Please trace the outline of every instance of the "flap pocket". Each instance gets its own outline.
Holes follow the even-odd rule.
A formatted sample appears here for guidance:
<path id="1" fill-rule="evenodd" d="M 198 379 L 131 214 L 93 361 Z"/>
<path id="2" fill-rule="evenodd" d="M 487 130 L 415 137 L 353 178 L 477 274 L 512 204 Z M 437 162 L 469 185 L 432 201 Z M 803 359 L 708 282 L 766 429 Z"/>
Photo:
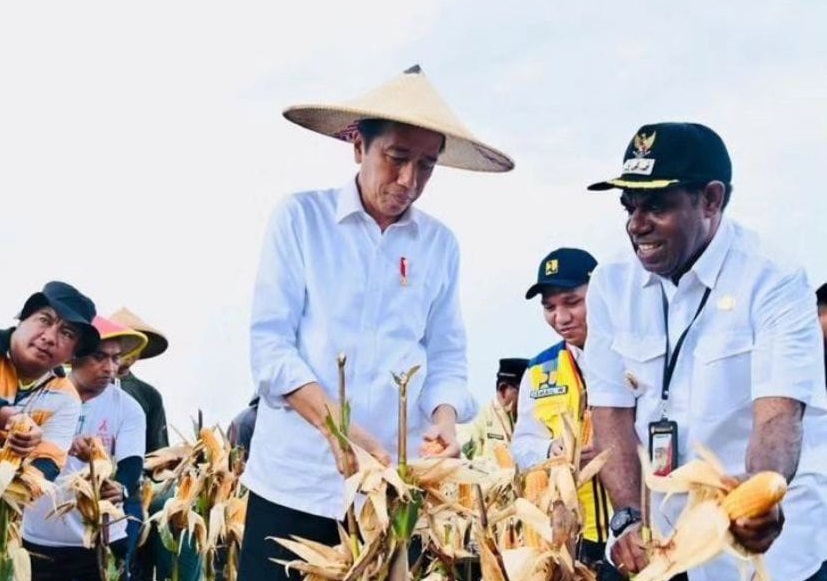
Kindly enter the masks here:
<path id="1" fill-rule="evenodd" d="M 749 333 L 739 332 L 741 333 L 726 333 L 713 336 L 709 335 L 700 338 L 695 350 L 695 355 L 701 363 L 706 364 L 722 359 L 749 352 L 753 350 L 754 346 L 754 337 Z"/>
<path id="2" fill-rule="evenodd" d="M 612 343 L 612 349 L 618 353 L 626 359 L 633 360 L 639 362 L 647 362 L 665 355 L 665 342 L 663 337 L 648 335 L 617 334 Z"/>

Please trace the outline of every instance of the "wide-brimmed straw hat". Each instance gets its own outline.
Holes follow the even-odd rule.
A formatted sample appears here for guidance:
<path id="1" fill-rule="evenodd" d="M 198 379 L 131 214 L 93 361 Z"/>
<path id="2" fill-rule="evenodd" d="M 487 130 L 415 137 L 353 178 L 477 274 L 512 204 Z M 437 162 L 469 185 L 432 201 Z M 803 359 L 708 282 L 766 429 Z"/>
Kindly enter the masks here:
<path id="1" fill-rule="evenodd" d="M 439 165 L 484 172 L 504 172 L 513 169 L 515 163 L 506 154 L 478 140 L 459 120 L 428 81 L 419 66 L 415 65 L 387 83 L 355 99 L 335 104 L 304 104 L 288 107 L 282 113 L 287 119 L 310 130 L 351 143 L 356 135 L 356 124 L 363 119 L 386 119 L 434 131 L 445 136 L 445 147 L 438 160 Z"/>
<path id="2" fill-rule="evenodd" d="M 148 339 L 146 335 L 125 325 L 115 321 L 110 320 L 100 316 L 96 316 L 93 321 L 93 324 L 99 333 L 101 342 L 114 339 L 120 340 L 122 352 L 120 357 L 125 358 L 130 357 L 141 350 L 147 345 Z"/>
<path id="3" fill-rule="evenodd" d="M 138 359 L 146 359 L 154 357 L 163 353 L 168 348 L 168 342 L 166 338 L 160 331 L 149 325 L 142 320 L 135 314 L 124 307 L 112 314 L 109 318 L 114 321 L 140 332 L 146 336 L 148 341 L 145 347 L 139 354 Z"/>

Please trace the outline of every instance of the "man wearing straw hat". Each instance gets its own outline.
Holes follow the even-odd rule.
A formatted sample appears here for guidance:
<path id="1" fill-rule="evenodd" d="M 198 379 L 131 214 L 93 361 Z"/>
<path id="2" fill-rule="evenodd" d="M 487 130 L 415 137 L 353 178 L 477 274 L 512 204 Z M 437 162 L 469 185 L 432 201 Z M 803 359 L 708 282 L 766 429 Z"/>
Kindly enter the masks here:
<path id="1" fill-rule="evenodd" d="M 122 357 L 117 373 L 121 389 L 133 397 L 140 405 L 146 417 L 145 453 L 150 453 L 169 446 L 167 422 L 162 394 L 152 385 L 136 377 L 131 369 L 136 361 L 149 359 L 163 354 L 168 349 L 168 341 L 162 332 L 147 323 L 126 307 L 122 307 L 110 316 L 110 320 L 143 334 L 147 339 L 145 346 Z M 153 570 L 160 579 L 171 567 L 171 559 L 156 531 L 153 527 L 145 543 L 136 547 L 143 513 L 139 497 L 127 498 L 125 509 L 127 513 L 135 518 L 129 521 L 127 530 L 130 541 L 128 557 L 131 579 L 153 579 Z M 189 545 L 185 545 L 182 552 L 185 571 L 179 571 L 181 580 L 192 578 L 197 560 Z M 156 495 L 148 508 L 150 515 L 160 510 L 173 491 L 169 490 L 165 495 Z"/>
<path id="2" fill-rule="evenodd" d="M 143 334 L 98 316 L 92 321 L 100 336 L 100 342 L 92 353 L 72 360 L 72 368 L 69 376 L 82 402 L 81 412 L 67 462 L 60 474 L 62 479 L 89 467 L 93 437 L 100 441 L 117 469 L 112 478 L 104 480 L 100 490 L 101 498 L 120 506 L 127 496 L 137 496 L 139 479 L 142 471 L 146 422 L 143 411 L 135 400 L 119 388 L 115 380 L 121 356 L 140 350 L 147 342 Z M 75 509 L 63 516 L 51 516 L 54 507 L 74 499 L 74 490 L 63 488 L 53 500 L 47 494 L 25 509 L 23 521 L 23 543 L 32 556 L 32 580 L 37 581 L 73 579 L 99 579 L 99 564 L 96 550 L 85 546 L 86 531 L 81 514 Z M 108 538 L 113 551 L 120 559 L 126 556 L 127 521 L 122 519 L 108 525 Z"/>
<path id="3" fill-rule="evenodd" d="M 456 238 L 446 226 L 412 206 L 422 193 L 436 165 L 490 172 L 509 171 L 514 163 L 504 154 L 478 140 L 459 122 L 417 66 L 361 97 L 342 104 L 299 105 L 284 110 L 285 118 L 311 130 L 350 143 L 359 172 L 341 187 L 290 195 L 272 215 L 265 238 L 253 301 L 251 335 L 251 368 L 261 401 L 243 482 L 251 490 L 239 575 L 246 581 L 292 578 L 269 558 L 295 558 L 266 537 L 300 536 L 332 545 L 338 543 L 337 521 L 345 515 L 343 471 L 348 460 L 324 424 L 329 410 L 338 418 L 337 355 L 346 355 L 347 398 L 353 412 L 349 438 L 385 463 L 393 461 L 397 439 L 397 391 L 390 374 L 422 366 L 409 385 L 408 450 L 417 451 L 425 440 L 439 442 L 445 455 L 459 455 L 455 422 L 471 420 L 476 406 L 466 384 L 466 338 L 458 300 L 459 250 Z"/>
<path id="4" fill-rule="evenodd" d="M 118 370 L 121 388 L 137 400 L 145 412 L 147 421 L 146 440 L 146 453 L 153 452 L 169 445 L 167 424 L 162 395 L 156 388 L 135 376 L 131 368 L 136 361 L 149 359 L 160 355 L 166 351 L 168 344 L 166 337 L 158 330 L 146 323 L 133 312 L 124 307 L 109 316 L 111 320 L 141 333 L 147 337 L 147 342 L 145 348 L 121 358 L 121 364 Z"/>
<path id="5" fill-rule="evenodd" d="M 80 411 L 80 404 L 75 389 L 66 377 L 61 366 L 73 357 L 87 355 L 96 348 L 100 336 L 92 324 L 96 311 L 94 303 L 74 287 L 62 281 L 51 281 L 27 299 L 18 317 L 18 326 L 0 332 L 0 426 L 8 429 L 12 419 L 20 413 L 28 414 L 37 425 L 27 434 L 15 433 L 9 436 L 9 444 L 14 452 L 32 458 L 32 466 L 40 470 L 47 479 L 54 480 L 64 464 Z M 0 441 L 5 444 L 5 433 Z"/>

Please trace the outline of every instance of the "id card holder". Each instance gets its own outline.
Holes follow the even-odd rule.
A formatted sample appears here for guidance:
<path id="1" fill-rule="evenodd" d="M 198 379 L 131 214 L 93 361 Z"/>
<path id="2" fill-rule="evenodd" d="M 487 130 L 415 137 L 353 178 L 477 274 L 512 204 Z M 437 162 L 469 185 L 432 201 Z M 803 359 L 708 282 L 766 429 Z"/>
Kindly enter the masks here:
<path id="1" fill-rule="evenodd" d="M 678 427 L 675 421 L 663 419 L 649 424 L 649 457 L 655 476 L 666 476 L 678 467 Z"/>

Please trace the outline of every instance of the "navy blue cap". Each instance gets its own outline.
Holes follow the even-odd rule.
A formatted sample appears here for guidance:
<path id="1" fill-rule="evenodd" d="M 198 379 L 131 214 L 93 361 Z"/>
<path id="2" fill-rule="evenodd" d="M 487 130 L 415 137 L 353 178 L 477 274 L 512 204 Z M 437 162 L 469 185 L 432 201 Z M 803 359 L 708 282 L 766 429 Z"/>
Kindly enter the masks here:
<path id="1" fill-rule="evenodd" d="M 52 281 L 45 284 L 42 291 L 32 294 L 27 300 L 17 318 L 22 321 L 26 319 L 38 310 L 47 306 L 53 308 L 60 318 L 78 327 L 82 334 L 81 338 L 76 349 L 75 356 L 79 357 L 91 354 L 96 349 L 100 339 L 99 333 L 92 323 L 97 311 L 93 301 L 81 293 L 70 284 L 60 281 Z"/>
<path id="2" fill-rule="evenodd" d="M 827 283 L 824 283 L 817 289 L 816 294 L 817 300 L 817 304 L 821 306 L 827 306 Z"/>
<path id="3" fill-rule="evenodd" d="M 527 300 L 543 292 L 544 288 L 553 287 L 565 289 L 573 289 L 589 282 L 592 273 L 597 264 L 593 256 L 584 250 L 573 248 L 559 248 L 548 254 L 539 264 L 537 282 L 529 288 L 525 295 Z"/>
<path id="4" fill-rule="evenodd" d="M 644 125 L 635 134 L 627 147 L 623 158 L 622 173 L 620 177 L 589 185 L 588 190 L 606 190 L 614 188 L 628 189 L 655 190 L 691 184 L 704 184 L 715 180 L 731 184 L 732 172 L 731 161 L 725 145 L 720 136 L 711 129 L 698 123 L 681 123 L 669 122 Z"/>

